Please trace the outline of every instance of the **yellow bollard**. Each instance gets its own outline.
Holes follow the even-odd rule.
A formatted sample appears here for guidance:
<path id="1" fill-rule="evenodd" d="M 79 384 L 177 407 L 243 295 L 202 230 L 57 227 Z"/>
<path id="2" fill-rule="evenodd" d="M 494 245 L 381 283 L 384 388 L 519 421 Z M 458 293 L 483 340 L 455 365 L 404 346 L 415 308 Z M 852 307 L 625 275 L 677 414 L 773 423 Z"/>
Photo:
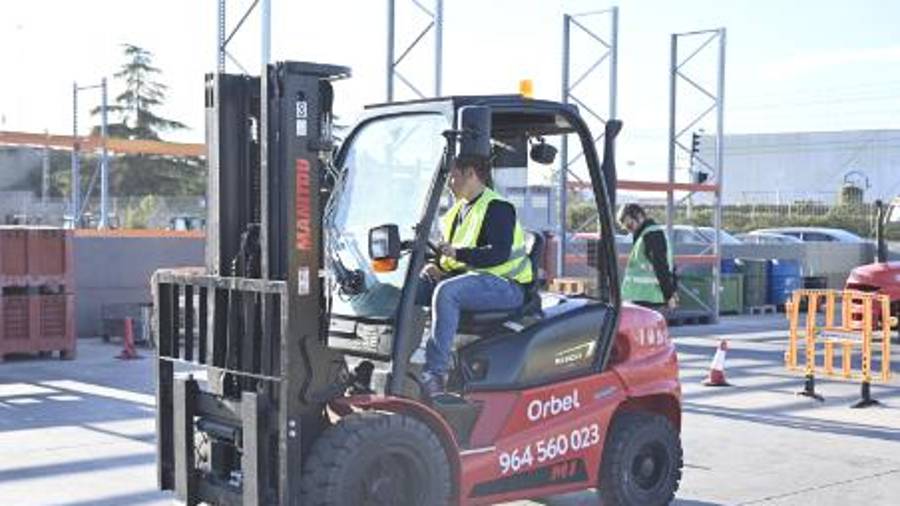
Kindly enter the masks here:
<path id="1" fill-rule="evenodd" d="M 819 292 L 809 292 L 809 297 L 806 330 L 806 360 L 804 388 L 798 395 L 810 397 L 821 402 L 825 400 L 823 397 L 815 392 L 815 349 L 816 331 L 818 300 Z"/>
<path id="2" fill-rule="evenodd" d="M 872 312 L 872 296 L 867 296 L 863 298 L 863 322 L 862 335 L 863 339 L 862 346 L 862 371 L 863 382 L 867 383 L 871 382 L 871 345 L 873 325 Z"/>
<path id="3" fill-rule="evenodd" d="M 826 330 L 835 330 L 834 323 L 835 301 L 835 291 L 829 291 L 826 296 L 826 313 L 825 317 L 826 321 L 825 326 Z"/>
<path id="4" fill-rule="evenodd" d="M 851 330 L 851 324 L 850 307 L 852 303 L 852 298 L 848 290 L 843 290 L 842 293 L 841 303 L 842 315 L 842 320 L 841 322 L 843 330 L 847 331 Z"/>
<path id="5" fill-rule="evenodd" d="M 789 345 L 786 358 L 787 366 L 790 370 L 796 370 L 798 361 L 798 339 L 799 311 L 802 294 L 801 290 L 795 290 L 792 294 L 792 300 L 789 309 Z"/>
<path id="6" fill-rule="evenodd" d="M 814 292 L 809 294 L 808 308 L 805 339 L 806 343 L 806 364 L 805 373 L 808 377 L 813 375 L 815 370 L 815 346 L 816 324 L 818 305 L 818 294 Z"/>
<path id="7" fill-rule="evenodd" d="M 855 408 L 863 408 L 881 403 L 871 397 L 871 345 L 873 326 L 873 322 L 872 313 L 874 296 L 871 294 L 867 294 L 862 297 L 864 315 L 863 316 L 862 338 L 863 336 L 862 351 L 862 372 L 861 399 L 851 407 Z"/>
<path id="8" fill-rule="evenodd" d="M 842 374 L 844 378 L 852 378 L 852 371 L 851 367 L 852 363 L 852 348 L 853 342 L 850 340 L 843 340 L 842 343 L 843 350 L 842 351 Z"/>
<path id="9" fill-rule="evenodd" d="M 834 354 L 834 342 L 831 340 L 826 340 L 824 344 L 825 345 L 824 368 L 825 374 L 830 376 L 834 374 L 833 364 Z"/>

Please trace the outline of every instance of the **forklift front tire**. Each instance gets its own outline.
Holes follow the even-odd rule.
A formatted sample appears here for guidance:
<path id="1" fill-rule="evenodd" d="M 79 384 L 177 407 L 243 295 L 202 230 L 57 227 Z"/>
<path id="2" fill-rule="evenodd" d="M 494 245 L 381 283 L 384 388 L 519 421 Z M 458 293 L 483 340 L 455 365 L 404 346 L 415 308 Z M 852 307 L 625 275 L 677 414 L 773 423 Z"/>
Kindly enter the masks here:
<path id="1" fill-rule="evenodd" d="M 625 413 L 615 416 L 604 450 L 600 473 L 599 494 L 605 506 L 664 506 L 672 501 L 679 485 L 683 466 L 680 438 L 668 419 L 663 416 L 632 413 Z"/>
<path id="2" fill-rule="evenodd" d="M 427 506 L 448 504 L 452 494 L 450 466 L 444 449 L 438 438 L 426 424 L 412 417 L 394 413 L 368 411 L 350 414 L 328 429 L 315 442 L 308 457 L 304 463 L 301 484 L 301 503 L 318 506 L 367 505 L 415 505 Z"/>

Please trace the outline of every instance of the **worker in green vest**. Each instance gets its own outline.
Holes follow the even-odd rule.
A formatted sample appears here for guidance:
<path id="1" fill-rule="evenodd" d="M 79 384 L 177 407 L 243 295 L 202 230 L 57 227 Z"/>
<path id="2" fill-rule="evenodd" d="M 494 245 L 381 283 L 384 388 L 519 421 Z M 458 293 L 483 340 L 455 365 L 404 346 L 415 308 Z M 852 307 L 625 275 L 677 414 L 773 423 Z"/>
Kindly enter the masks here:
<path id="1" fill-rule="evenodd" d="M 639 204 L 631 203 L 622 207 L 618 215 L 619 224 L 633 235 L 633 246 L 629 256 L 621 289 L 622 300 L 657 309 L 674 309 L 678 304 L 677 286 L 673 270 L 673 261 L 672 252 L 667 241 L 664 228 L 646 216 L 644 209 Z"/>
<path id="2" fill-rule="evenodd" d="M 435 261 L 426 265 L 419 282 L 416 299 L 418 304 L 431 307 L 431 335 L 426 344 L 426 361 L 420 383 L 428 396 L 433 396 L 444 391 L 452 343 L 457 331 L 461 311 L 497 311 L 514 309 L 523 305 L 527 286 L 533 281 L 531 264 L 526 252 L 524 231 L 517 221 L 515 207 L 491 188 L 491 168 L 489 159 L 474 156 L 456 158 L 449 175 L 449 185 L 456 202 L 441 219 L 443 242 L 439 245 L 441 254 Z"/>

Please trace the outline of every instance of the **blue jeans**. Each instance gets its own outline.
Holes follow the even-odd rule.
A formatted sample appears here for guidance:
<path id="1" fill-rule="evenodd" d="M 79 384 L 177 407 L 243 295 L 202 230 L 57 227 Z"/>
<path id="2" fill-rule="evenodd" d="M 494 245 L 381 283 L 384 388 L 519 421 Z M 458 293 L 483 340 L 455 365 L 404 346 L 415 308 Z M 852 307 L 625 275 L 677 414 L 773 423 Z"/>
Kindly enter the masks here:
<path id="1" fill-rule="evenodd" d="M 524 301 L 524 291 L 521 285 L 513 281 L 489 274 L 471 272 L 442 280 L 435 285 L 434 281 L 424 276 L 420 279 L 416 296 L 416 303 L 421 306 L 431 305 L 431 334 L 426 346 L 426 362 L 423 370 L 433 374 L 443 375 L 447 373 L 451 347 L 458 328 L 461 311 L 483 311 L 512 309 L 521 306 Z"/>

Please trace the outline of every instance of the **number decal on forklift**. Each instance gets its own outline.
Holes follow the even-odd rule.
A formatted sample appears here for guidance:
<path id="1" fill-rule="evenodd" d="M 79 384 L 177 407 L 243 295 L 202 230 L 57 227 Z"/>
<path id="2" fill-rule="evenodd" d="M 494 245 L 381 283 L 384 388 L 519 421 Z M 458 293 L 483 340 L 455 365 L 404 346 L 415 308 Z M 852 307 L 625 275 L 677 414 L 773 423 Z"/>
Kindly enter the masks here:
<path id="1" fill-rule="evenodd" d="M 533 459 L 530 446 L 528 446 L 520 453 L 518 449 L 514 450 L 510 453 L 504 452 L 500 454 L 500 463 L 503 475 L 510 471 L 517 472 L 533 465 Z"/>
<path id="2" fill-rule="evenodd" d="M 534 445 L 536 457 L 532 458 L 532 444 L 527 445 L 524 449 L 514 449 L 510 452 L 501 452 L 498 457 L 499 464 L 501 469 L 501 474 L 515 473 L 530 468 L 535 462 L 541 464 L 566 455 L 570 451 L 575 452 L 600 444 L 600 429 L 597 423 L 576 429 L 567 434 L 561 434 L 537 441 Z"/>

